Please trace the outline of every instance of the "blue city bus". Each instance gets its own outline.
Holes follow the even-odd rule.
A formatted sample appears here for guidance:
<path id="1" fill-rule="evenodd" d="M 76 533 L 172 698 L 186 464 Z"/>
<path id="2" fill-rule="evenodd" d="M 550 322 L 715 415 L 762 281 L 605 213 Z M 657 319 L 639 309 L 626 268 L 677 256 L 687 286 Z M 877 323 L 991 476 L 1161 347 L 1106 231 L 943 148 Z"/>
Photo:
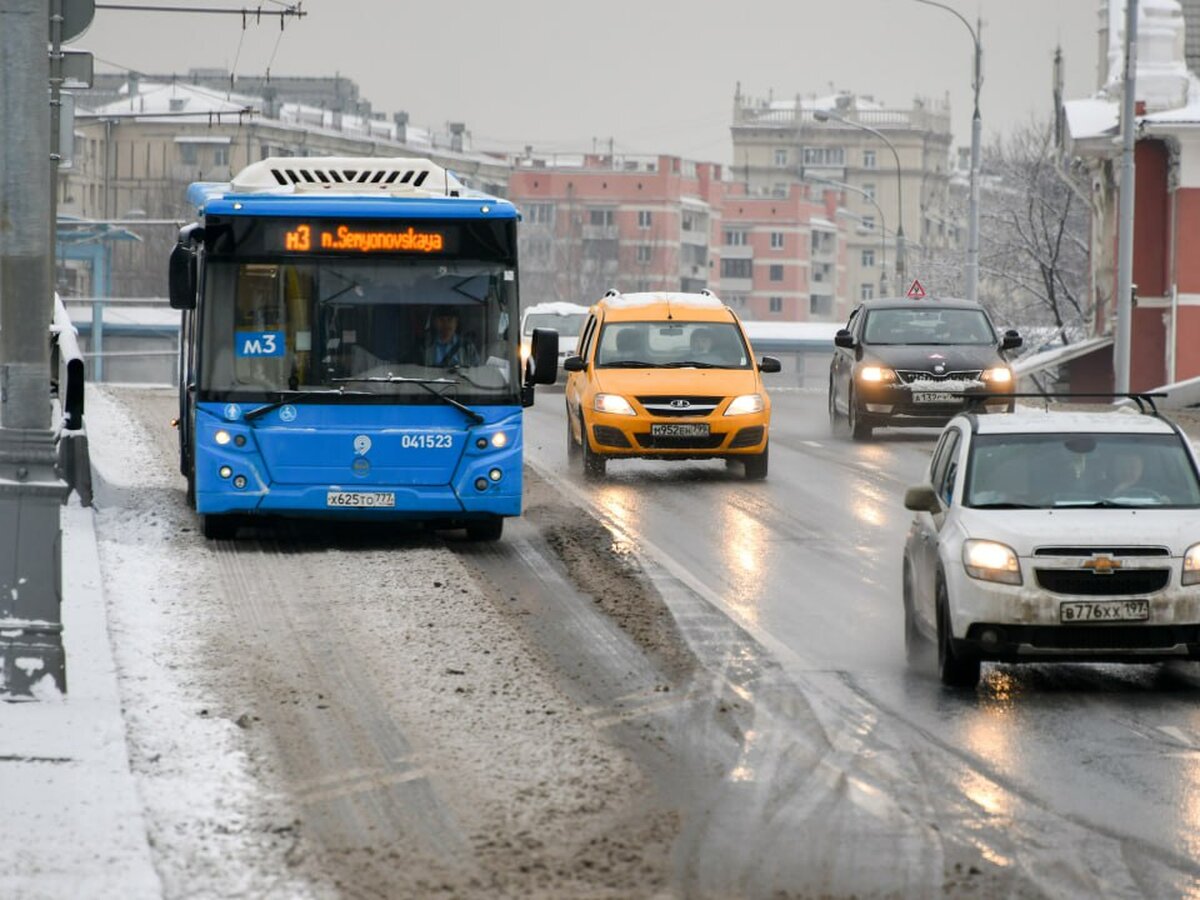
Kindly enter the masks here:
<path id="1" fill-rule="evenodd" d="M 532 404 L 534 383 L 554 383 L 557 365 L 557 333 L 542 331 L 531 364 L 520 370 L 516 207 L 506 201 L 473 193 L 436 164 L 417 159 L 272 158 L 249 166 L 228 184 L 193 183 L 187 196 L 199 219 L 181 230 L 169 264 L 171 305 L 182 310 L 179 375 L 180 465 L 206 538 L 229 538 L 254 517 L 297 516 L 380 521 L 423 520 L 437 527 L 463 527 L 472 539 L 499 539 L 505 517 L 520 514 L 522 493 L 522 407 Z"/>

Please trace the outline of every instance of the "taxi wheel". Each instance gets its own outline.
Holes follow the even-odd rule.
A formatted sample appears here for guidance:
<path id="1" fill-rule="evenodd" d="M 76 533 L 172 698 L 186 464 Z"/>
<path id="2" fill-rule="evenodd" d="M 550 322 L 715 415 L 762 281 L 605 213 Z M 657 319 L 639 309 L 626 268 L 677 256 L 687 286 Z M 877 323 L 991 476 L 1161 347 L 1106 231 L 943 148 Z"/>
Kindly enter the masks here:
<path id="1" fill-rule="evenodd" d="M 848 422 L 852 438 L 857 441 L 866 441 L 871 440 L 873 433 L 873 425 L 863 420 L 852 388 L 848 401 Z"/>
<path id="2" fill-rule="evenodd" d="M 579 458 L 581 449 L 575 438 L 571 424 L 571 418 L 569 414 L 566 420 L 566 433 L 567 455 L 569 461 L 575 461 Z"/>
<path id="3" fill-rule="evenodd" d="M 957 652 L 953 647 L 948 608 L 948 597 L 944 583 L 939 581 L 937 601 L 938 672 L 941 682 L 946 686 L 969 689 L 975 688 L 979 682 L 981 671 L 981 664 L 978 657 Z"/>
<path id="4" fill-rule="evenodd" d="M 927 641 L 924 635 L 917 626 L 912 592 L 910 568 L 906 560 L 904 565 L 903 574 L 904 638 L 906 661 L 909 666 L 915 668 L 926 659 Z"/>
<path id="5" fill-rule="evenodd" d="M 580 419 L 582 443 L 581 441 L 581 454 L 583 474 L 586 478 L 597 479 L 604 477 L 606 473 L 606 459 L 603 455 L 595 453 L 591 448 L 587 434 L 585 421 Z"/>
<path id="6" fill-rule="evenodd" d="M 760 454 L 743 456 L 744 473 L 747 480 L 765 480 L 768 473 L 769 451 L 769 442 Z"/>
<path id="7" fill-rule="evenodd" d="M 495 516 L 486 519 L 468 522 L 465 528 L 468 539 L 472 541 L 495 541 L 501 538 L 504 525 L 504 517 Z"/>

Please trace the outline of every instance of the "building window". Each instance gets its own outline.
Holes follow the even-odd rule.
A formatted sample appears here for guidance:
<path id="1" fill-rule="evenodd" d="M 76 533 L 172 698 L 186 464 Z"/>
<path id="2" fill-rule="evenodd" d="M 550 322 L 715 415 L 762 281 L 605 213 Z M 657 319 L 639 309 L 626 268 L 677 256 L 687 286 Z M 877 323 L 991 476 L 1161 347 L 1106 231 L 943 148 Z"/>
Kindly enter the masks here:
<path id="1" fill-rule="evenodd" d="M 771 232 L 770 239 L 770 245 L 772 249 L 782 249 L 784 246 L 784 234 L 781 232 Z"/>
<path id="2" fill-rule="evenodd" d="M 721 276 L 731 278 L 751 278 L 753 274 L 752 269 L 753 261 L 749 259 L 721 259 Z"/>
<path id="3" fill-rule="evenodd" d="M 214 149 L 214 166 L 227 166 L 229 163 L 229 147 L 221 146 Z"/>
<path id="4" fill-rule="evenodd" d="M 635 288 L 636 292 L 641 293 L 649 292 L 651 288 L 649 280 L 643 279 L 638 279 L 635 283 Z"/>
<path id="5" fill-rule="evenodd" d="M 728 230 L 724 232 L 724 244 L 727 246 L 745 246 L 747 243 L 747 232 L 739 230 Z"/>
<path id="6" fill-rule="evenodd" d="M 789 184 L 782 182 L 774 183 L 772 190 L 772 196 L 779 198 L 786 198 L 789 193 Z"/>
<path id="7" fill-rule="evenodd" d="M 608 227 L 613 225 L 613 211 L 610 209 L 593 209 L 589 211 L 589 224 L 593 226 Z"/>
<path id="8" fill-rule="evenodd" d="M 873 284 L 869 283 L 864 283 L 860 285 L 860 300 L 866 301 L 874 299 L 875 294 L 875 288 Z"/>
<path id="9" fill-rule="evenodd" d="M 548 203 L 534 203 L 527 206 L 527 218 L 530 223 L 535 224 L 551 225 L 554 221 L 554 217 L 555 205 Z"/>
<path id="10" fill-rule="evenodd" d="M 651 262 L 653 254 L 653 248 L 649 245 L 639 245 L 637 248 L 637 262 L 643 264 Z"/>
<path id="11" fill-rule="evenodd" d="M 181 163 L 188 165 L 196 165 L 198 160 L 197 148 L 196 144 L 186 143 L 179 144 Z"/>
<path id="12" fill-rule="evenodd" d="M 845 150 L 841 147 L 805 147 L 803 153 L 804 163 L 810 166 L 841 167 L 845 165 Z"/>
<path id="13" fill-rule="evenodd" d="M 873 215 L 863 215 L 860 220 L 861 228 L 866 231 L 873 231 L 875 228 L 875 219 Z"/>
<path id="14" fill-rule="evenodd" d="M 833 312 L 833 298 L 830 296 L 810 295 L 810 301 L 809 312 L 810 316 L 831 317 Z"/>
<path id="15" fill-rule="evenodd" d="M 787 149 L 779 148 L 774 151 L 775 166 L 782 169 L 788 165 L 788 153 Z"/>
<path id="16" fill-rule="evenodd" d="M 779 296 L 771 296 L 769 299 L 769 311 L 772 313 L 778 313 L 782 312 L 783 304 L 783 298 Z"/>
<path id="17" fill-rule="evenodd" d="M 876 186 L 873 182 L 862 185 L 862 189 L 868 200 L 872 202 L 876 200 Z"/>
<path id="18" fill-rule="evenodd" d="M 783 281 L 784 273 L 784 269 L 783 265 L 776 264 L 769 266 L 769 280 L 772 282 L 779 282 Z"/>
<path id="19" fill-rule="evenodd" d="M 742 295 L 726 295 L 723 299 L 726 304 L 732 308 L 737 309 L 743 309 L 746 304 L 746 298 Z"/>
<path id="20" fill-rule="evenodd" d="M 863 167 L 867 169 L 875 169 L 877 164 L 876 161 L 876 151 L 873 149 L 865 149 L 863 152 Z"/>
<path id="21" fill-rule="evenodd" d="M 875 253 L 874 249 L 863 249 L 861 255 L 861 266 L 867 268 L 875 266 Z"/>
<path id="22" fill-rule="evenodd" d="M 651 211 L 645 210 L 639 210 L 637 222 L 639 229 L 649 229 L 652 225 L 652 215 Z"/>

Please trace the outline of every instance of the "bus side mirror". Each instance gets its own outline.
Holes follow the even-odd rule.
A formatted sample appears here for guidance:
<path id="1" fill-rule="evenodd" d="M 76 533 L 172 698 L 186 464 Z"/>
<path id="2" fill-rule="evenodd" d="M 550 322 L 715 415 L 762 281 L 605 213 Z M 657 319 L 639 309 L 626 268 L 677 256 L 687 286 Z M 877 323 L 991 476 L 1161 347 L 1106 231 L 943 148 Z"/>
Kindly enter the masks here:
<path id="1" fill-rule="evenodd" d="M 557 378 L 559 333 L 553 329 L 535 328 L 531 337 L 527 384 L 554 384 Z"/>
<path id="2" fill-rule="evenodd" d="M 1000 350 L 1011 350 L 1020 348 L 1023 344 L 1023 339 L 1017 331 L 1011 329 L 1004 332 L 1000 346 Z"/>
<path id="3" fill-rule="evenodd" d="M 834 342 L 837 347 L 848 349 L 853 349 L 855 345 L 854 337 L 850 331 L 846 329 L 841 329 L 835 335 Z"/>
<path id="4" fill-rule="evenodd" d="M 766 374 L 771 374 L 780 372 L 782 367 L 780 361 L 776 358 L 769 356 L 763 356 L 759 365 L 760 372 Z"/>
<path id="5" fill-rule="evenodd" d="M 197 289 L 197 256 L 190 246 L 178 242 L 171 252 L 169 260 L 169 300 L 171 308 L 179 310 L 191 310 L 195 308 Z"/>

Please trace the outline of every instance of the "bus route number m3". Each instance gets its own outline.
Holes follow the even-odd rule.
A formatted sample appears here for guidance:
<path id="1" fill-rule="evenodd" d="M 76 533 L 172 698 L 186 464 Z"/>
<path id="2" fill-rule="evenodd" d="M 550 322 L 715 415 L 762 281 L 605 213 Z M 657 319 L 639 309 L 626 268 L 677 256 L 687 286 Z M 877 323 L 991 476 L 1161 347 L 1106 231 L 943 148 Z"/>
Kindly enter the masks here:
<path id="1" fill-rule="evenodd" d="M 281 357 L 285 355 L 286 348 L 284 331 L 237 331 L 235 337 L 235 349 L 237 357 Z"/>

